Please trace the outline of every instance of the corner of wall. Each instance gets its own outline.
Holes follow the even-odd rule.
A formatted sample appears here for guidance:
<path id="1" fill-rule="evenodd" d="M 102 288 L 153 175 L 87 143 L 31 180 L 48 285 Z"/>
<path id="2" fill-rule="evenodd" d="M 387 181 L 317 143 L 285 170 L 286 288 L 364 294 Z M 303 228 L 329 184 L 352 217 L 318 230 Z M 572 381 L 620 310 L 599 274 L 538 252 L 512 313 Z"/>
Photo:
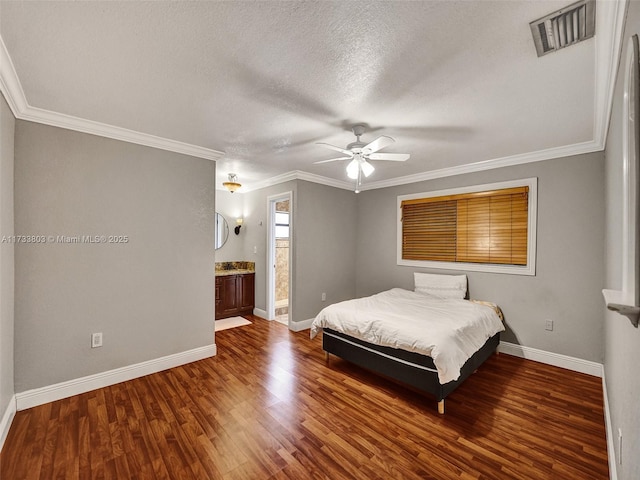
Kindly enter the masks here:
<path id="1" fill-rule="evenodd" d="M 0 252 L 0 413 L 4 412 L 0 424 L 0 450 L 3 444 L 16 410 L 14 375 L 14 351 L 15 310 L 14 306 L 15 274 L 14 245 L 10 243 L 2 245 Z M 4 98 L 0 93 L 0 235 L 12 236 L 15 234 L 14 219 L 14 199 L 15 127 L 15 119 Z"/>

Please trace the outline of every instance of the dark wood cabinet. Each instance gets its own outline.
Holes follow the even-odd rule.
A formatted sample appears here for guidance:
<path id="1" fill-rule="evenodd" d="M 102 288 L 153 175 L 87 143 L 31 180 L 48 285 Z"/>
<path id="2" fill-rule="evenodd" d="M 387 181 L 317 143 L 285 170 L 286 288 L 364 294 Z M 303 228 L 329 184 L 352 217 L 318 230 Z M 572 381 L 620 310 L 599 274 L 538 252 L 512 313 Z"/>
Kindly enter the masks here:
<path id="1" fill-rule="evenodd" d="M 255 302 L 255 287 L 254 280 L 255 274 L 247 274 L 243 275 L 240 275 L 241 279 L 240 283 L 241 285 L 241 290 L 239 293 L 239 298 L 241 299 L 239 307 L 242 311 L 250 310 L 249 313 L 253 313 Z"/>
<path id="2" fill-rule="evenodd" d="M 255 273 L 249 273 L 247 274 L 235 274 L 219 276 L 215 276 L 215 319 L 220 319 L 235 316 L 249 314 L 253 313 L 255 298 Z"/>

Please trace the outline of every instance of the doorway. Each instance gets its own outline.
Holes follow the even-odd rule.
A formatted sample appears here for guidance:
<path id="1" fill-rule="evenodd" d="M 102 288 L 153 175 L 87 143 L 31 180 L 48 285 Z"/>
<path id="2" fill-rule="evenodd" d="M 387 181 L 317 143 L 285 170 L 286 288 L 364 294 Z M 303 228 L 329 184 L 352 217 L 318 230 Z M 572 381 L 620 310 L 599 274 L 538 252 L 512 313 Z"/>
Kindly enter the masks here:
<path id="1" fill-rule="evenodd" d="M 268 197 L 269 236 L 268 261 L 269 268 L 268 289 L 268 320 L 275 320 L 288 326 L 291 319 L 291 265 L 292 251 L 291 244 L 292 192 L 287 192 L 282 194 Z"/>

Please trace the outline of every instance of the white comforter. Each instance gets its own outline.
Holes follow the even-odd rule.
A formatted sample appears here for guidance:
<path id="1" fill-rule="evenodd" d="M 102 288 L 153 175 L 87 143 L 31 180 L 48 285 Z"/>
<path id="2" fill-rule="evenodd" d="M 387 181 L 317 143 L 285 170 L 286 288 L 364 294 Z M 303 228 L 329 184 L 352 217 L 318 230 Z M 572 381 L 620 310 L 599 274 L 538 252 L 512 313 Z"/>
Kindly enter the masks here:
<path id="1" fill-rule="evenodd" d="M 497 313 L 489 306 L 477 304 L 467 300 L 453 299 L 443 299 L 397 288 L 368 297 L 346 301 L 331 305 L 323 309 L 314 320 L 310 334 L 312 339 L 324 328 L 332 329 L 371 343 L 419 353 L 431 356 L 437 368 L 440 384 L 459 379 L 461 367 L 490 337 L 505 329 Z"/>

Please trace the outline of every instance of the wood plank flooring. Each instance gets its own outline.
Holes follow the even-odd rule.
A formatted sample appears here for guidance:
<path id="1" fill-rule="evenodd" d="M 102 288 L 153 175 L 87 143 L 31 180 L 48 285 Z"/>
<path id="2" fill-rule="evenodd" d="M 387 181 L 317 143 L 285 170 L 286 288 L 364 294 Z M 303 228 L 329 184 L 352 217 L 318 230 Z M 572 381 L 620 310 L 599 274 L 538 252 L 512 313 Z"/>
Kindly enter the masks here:
<path id="1" fill-rule="evenodd" d="M 438 415 L 434 398 L 411 391 L 334 357 L 327 367 L 319 338 L 309 340 L 307 331 L 292 333 L 279 323 L 248 316 L 254 324 L 216 333 L 218 356 L 17 413 L 0 456 L 0 479 L 5 480 L 32 479 L 393 479 L 608 479 L 608 474 L 601 379 L 501 354 L 492 357 L 447 400 L 446 415 Z"/>

